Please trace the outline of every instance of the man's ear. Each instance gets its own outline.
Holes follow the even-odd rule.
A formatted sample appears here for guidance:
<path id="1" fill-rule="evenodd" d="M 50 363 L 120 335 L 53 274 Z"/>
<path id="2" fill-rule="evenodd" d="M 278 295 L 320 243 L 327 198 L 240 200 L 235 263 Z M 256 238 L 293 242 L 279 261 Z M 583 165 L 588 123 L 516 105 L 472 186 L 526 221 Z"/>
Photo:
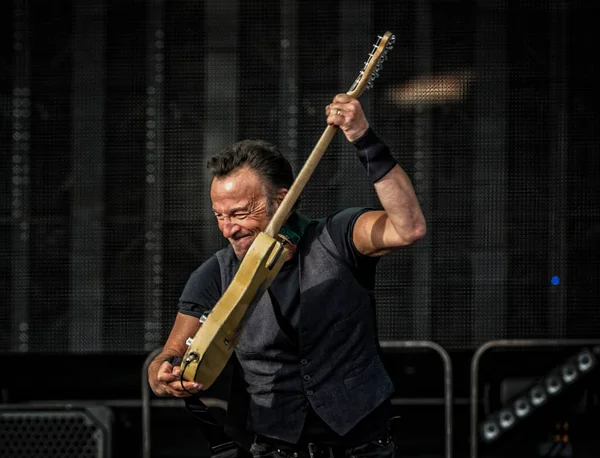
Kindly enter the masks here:
<path id="1" fill-rule="evenodd" d="M 282 188 L 278 191 L 277 196 L 277 202 L 279 206 L 287 194 L 288 193 L 288 189 Z"/>

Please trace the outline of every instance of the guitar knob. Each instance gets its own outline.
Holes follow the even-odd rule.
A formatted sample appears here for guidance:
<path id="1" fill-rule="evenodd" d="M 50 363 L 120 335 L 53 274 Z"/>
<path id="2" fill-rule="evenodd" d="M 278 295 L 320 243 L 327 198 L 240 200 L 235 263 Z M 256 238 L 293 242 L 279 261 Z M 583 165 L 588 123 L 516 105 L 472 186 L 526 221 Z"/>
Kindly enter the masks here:
<path id="1" fill-rule="evenodd" d="M 186 340 L 185 344 L 189 347 L 189 345 L 190 347 L 193 341 L 193 338 L 192 337 L 188 337 Z"/>

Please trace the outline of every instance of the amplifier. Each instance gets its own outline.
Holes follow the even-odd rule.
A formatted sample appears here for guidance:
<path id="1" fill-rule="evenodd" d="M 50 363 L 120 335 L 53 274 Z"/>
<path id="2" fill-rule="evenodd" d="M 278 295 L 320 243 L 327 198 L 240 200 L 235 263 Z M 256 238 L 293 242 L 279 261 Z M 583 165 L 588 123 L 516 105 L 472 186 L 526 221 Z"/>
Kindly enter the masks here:
<path id="1" fill-rule="evenodd" d="M 70 405 L 59 406 L 21 405 L 0 405 L 0 456 L 15 458 L 37 458 L 41 457 L 50 458 L 110 458 L 111 452 L 111 435 L 112 413 L 109 408 L 100 406 L 74 407 Z"/>

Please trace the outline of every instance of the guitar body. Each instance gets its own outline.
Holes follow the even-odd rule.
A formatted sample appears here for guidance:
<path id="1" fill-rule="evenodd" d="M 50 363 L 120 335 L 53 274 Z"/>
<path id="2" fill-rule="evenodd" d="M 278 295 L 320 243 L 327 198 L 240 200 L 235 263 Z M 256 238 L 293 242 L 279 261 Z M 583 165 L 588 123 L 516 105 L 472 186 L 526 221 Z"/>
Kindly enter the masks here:
<path id="1" fill-rule="evenodd" d="M 262 231 L 251 245 L 231 283 L 199 329 L 184 355 L 181 367 L 184 379 L 202 384 L 205 389 L 209 388 L 224 368 L 240 338 L 245 320 L 249 315 L 252 307 L 270 285 L 275 277 L 279 273 L 288 253 L 282 242 L 271 237 Z"/>

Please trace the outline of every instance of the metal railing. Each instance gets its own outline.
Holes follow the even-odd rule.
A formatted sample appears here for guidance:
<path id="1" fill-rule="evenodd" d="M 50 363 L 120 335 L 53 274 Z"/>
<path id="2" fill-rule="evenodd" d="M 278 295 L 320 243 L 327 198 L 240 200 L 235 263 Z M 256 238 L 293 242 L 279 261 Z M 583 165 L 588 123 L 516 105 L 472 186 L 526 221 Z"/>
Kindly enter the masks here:
<path id="1" fill-rule="evenodd" d="M 444 348 L 438 344 L 430 341 L 381 341 L 380 344 L 383 350 L 418 349 L 429 349 L 438 353 L 442 359 L 444 366 L 444 394 L 445 416 L 445 458 L 452 458 L 452 412 L 453 400 L 452 365 L 450 357 Z"/>

